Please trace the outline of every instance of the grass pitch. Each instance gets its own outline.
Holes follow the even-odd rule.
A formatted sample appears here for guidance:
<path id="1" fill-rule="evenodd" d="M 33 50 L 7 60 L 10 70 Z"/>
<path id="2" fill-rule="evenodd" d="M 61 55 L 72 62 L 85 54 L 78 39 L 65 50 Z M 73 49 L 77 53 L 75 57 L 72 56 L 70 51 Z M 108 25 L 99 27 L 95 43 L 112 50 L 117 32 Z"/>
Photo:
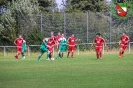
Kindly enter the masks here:
<path id="1" fill-rule="evenodd" d="M 123 58 L 118 58 L 118 54 L 104 54 L 102 60 L 98 60 L 95 58 L 95 54 L 87 54 L 85 55 L 77 55 L 76 54 L 74 58 L 66 58 L 66 55 L 65 57 L 61 59 L 57 59 L 54 61 L 48 61 L 44 60 L 45 56 L 42 57 L 40 62 L 36 62 L 36 60 L 37 56 L 32 56 L 28 57 L 28 56 L 23 60 L 24 59 L 15 60 L 13 56 L 2 57 L 1 55 L 0 60 L 0 88 L 133 88 L 133 55 L 131 54 L 125 54 Z"/>

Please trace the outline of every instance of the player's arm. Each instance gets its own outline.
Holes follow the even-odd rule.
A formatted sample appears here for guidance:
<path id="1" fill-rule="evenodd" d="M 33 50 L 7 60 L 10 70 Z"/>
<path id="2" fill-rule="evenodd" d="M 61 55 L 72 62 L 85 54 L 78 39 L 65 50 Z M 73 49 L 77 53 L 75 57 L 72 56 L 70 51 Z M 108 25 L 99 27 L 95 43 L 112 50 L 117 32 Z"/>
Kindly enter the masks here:
<path id="1" fill-rule="evenodd" d="M 95 43 L 95 41 L 93 41 L 91 45 L 92 48 Z"/>
<path id="2" fill-rule="evenodd" d="M 125 43 L 129 43 L 130 41 L 129 37 L 127 37 L 127 42 Z"/>
<path id="3" fill-rule="evenodd" d="M 17 39 L 15 39 L 14 43 L 16 46 L 17 44 L 16 45 L 17 40 Z"/>
<path id="4" fill-rule="evenodd" d="M 81 40 L 82 39 L 77 38 L 77 39 L 74 40 L 79 42 Z"/>
<path id="5" fill-rule="evenodd" d="M 119 46 L 121 43 L 121 39 L 119 42 Z"/>
<path id="6" fill-rule="evenodd" d="M 104 45 L 106 48 L 107 45 L 105 39 L 104 41 Z"/>

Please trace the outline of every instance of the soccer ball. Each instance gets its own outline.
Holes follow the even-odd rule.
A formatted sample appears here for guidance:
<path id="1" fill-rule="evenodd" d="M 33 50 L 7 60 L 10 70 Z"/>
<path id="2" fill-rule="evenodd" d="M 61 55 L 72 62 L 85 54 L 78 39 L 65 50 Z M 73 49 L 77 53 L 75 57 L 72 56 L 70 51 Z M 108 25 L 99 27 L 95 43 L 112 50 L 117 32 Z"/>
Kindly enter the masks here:
<path id="1" fill-rule="evenodd" d="M 56 59 L 52 58 L 50 59 L 53 61 Z"/>

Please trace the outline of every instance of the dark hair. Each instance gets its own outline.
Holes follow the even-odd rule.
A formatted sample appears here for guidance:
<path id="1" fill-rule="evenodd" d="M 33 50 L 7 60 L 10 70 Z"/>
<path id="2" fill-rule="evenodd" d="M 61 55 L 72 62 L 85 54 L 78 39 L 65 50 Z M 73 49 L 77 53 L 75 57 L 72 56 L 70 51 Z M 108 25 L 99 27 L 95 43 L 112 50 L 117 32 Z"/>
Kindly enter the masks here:
<path id="1" fill-rule="evenodd" d="M 122 32 L 125 33 L 126 35 L 126 32 Z"/>
<path id="2" fill-rule="evenodd" d="M 95 34 L 100 36 L 102 34 L 99 33 Z"/>

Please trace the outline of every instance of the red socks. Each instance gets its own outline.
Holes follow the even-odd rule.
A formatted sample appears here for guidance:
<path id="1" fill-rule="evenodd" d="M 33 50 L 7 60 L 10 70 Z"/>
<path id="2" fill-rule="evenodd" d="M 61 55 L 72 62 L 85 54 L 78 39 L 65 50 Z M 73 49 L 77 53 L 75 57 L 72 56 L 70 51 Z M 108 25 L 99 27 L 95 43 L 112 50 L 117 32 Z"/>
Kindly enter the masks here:
<path id="1" fill-rule="evenodd" d="M 71 56 L 73 57 L 74 53 L 73 51 Z"/>
<path id="2" fill-rule="evenodd" d="M 100 56 L 101 59 L 102 56 L 102 52 L 99 52 Z"/>

